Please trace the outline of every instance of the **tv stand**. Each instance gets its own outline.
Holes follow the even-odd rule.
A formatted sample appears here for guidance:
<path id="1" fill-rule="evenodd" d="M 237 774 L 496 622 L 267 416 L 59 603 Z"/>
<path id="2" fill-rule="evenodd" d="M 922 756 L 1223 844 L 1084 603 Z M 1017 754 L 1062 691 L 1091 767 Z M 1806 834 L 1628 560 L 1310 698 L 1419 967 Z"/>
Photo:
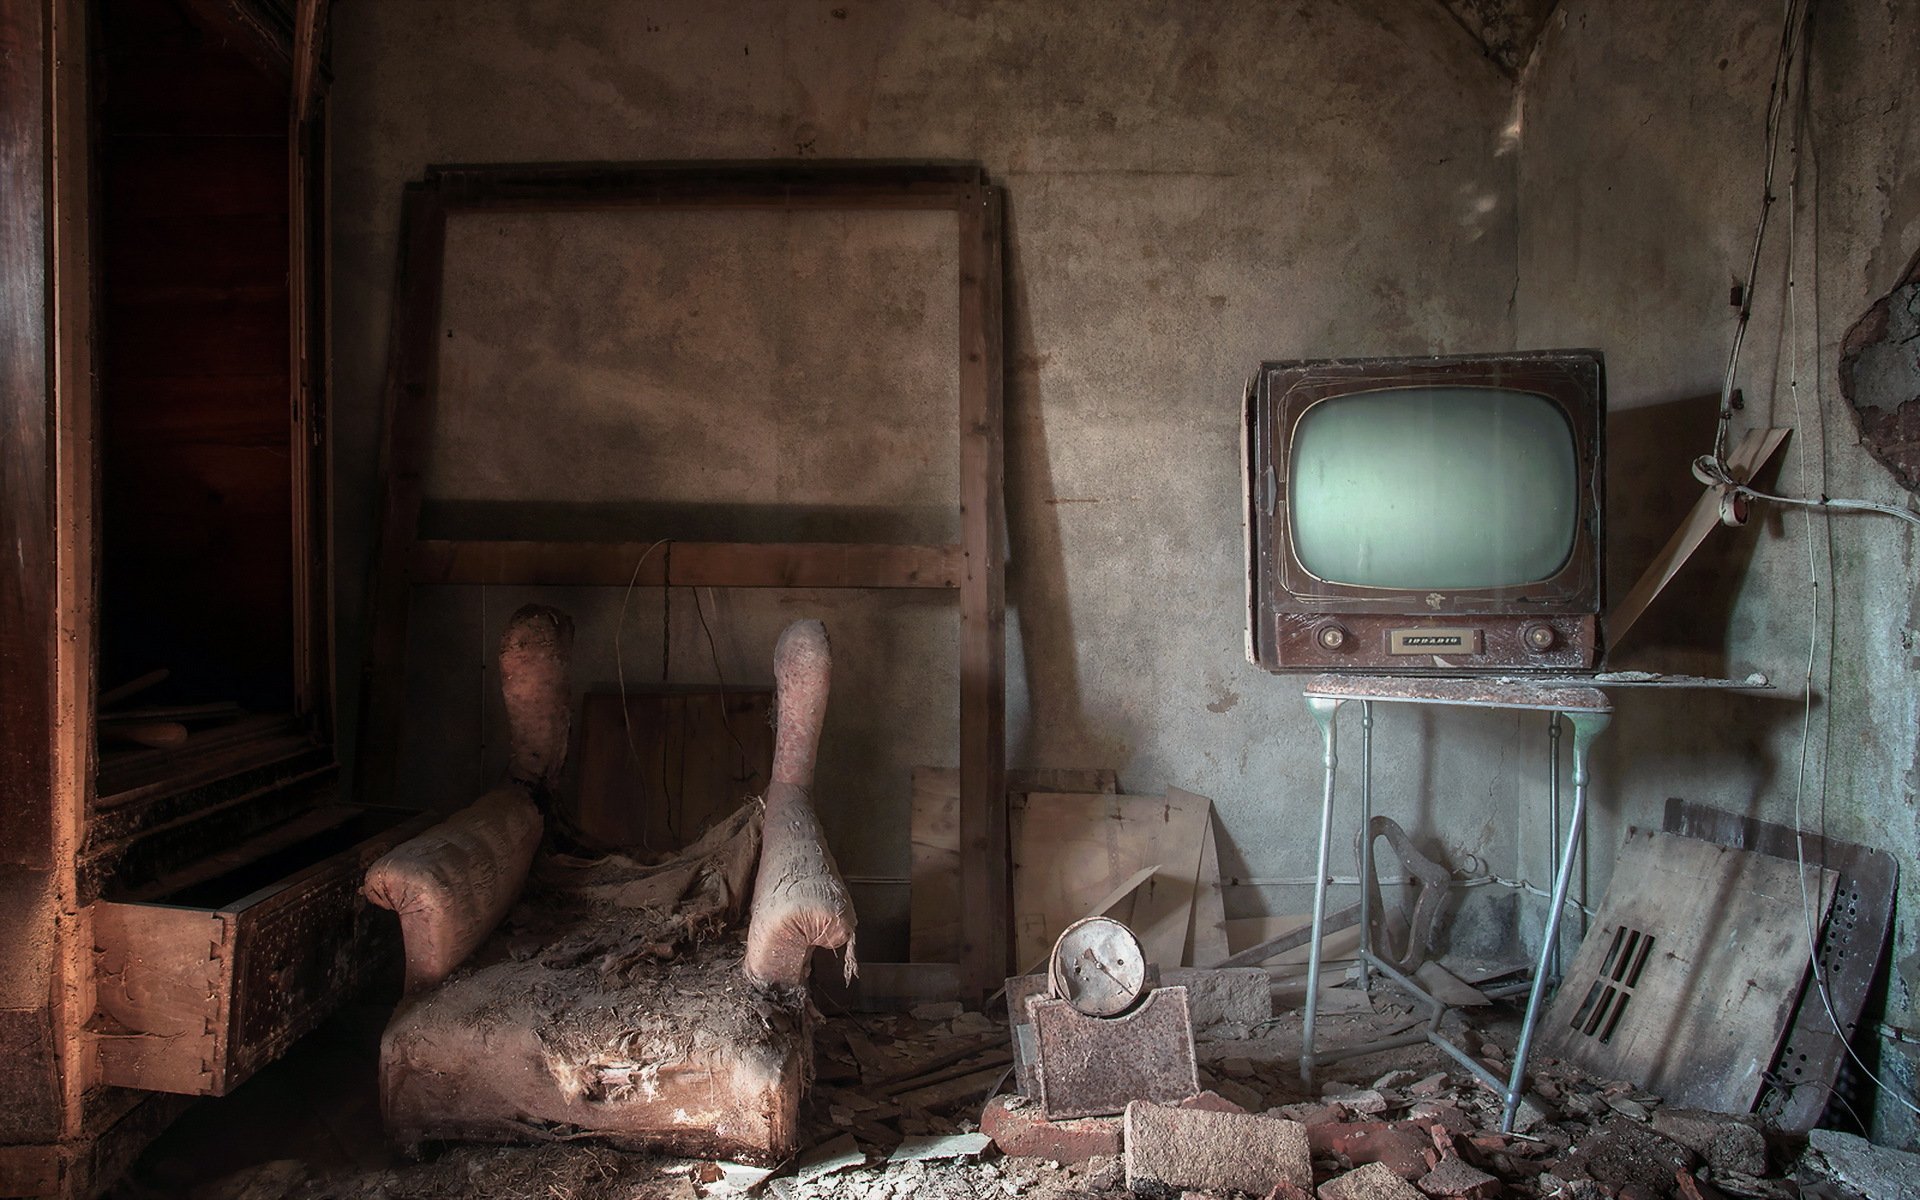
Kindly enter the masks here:
<path id="1" fill-rule="evenodd" d="M 1584 830 L 1590 748 L 1611 720 L 1612 702 L 1600 689 L 1568 680 L 1530 681 L 1507 679 L 1318 675 L 1307 680 L 1304 697 L 1323 736 L 1324 780 L 1300 1069 L 1303 1081 L 1310 1083 L 1316 1066 L 1337 1059 L 1426 1042 L 1444 1051 L 1504 1100 L 1500 1131 L 1510 1133 L 1523 1093 L 1531 1044 L 1550 975 L 1557 965 L 1560 923 L 1572 870 Z M 1556 718 L 1549 726 L 1555 738 L 1555 771 L 1550 793 L 1556 847 L 1550 909 L 1509 1077 L 1504 1081 L 1440 1032 L 1440 1021 L 1449 1007 L 1373 951 L 1368 880 L 1372 873 L 1372 794 L 1371 761 L 1372 707 L 1376 703 L 1399 703 L 1548 712 Z M 1425 1028 L 1406 1034 L 1324 1052 L 1317 1051 L 1315 1038 L 1337 763 L 1336 731 L 1338 708 L 1356 700 L 1362 707 L 1360 826 L 1360 968 L 1364 987 L 1374 971 L 1430 1008 Z M 1573 802 L 1564 845 L 1559 845 L 1558 717 L 1565 717 L 1574 728 L 1572 762 Z"/>

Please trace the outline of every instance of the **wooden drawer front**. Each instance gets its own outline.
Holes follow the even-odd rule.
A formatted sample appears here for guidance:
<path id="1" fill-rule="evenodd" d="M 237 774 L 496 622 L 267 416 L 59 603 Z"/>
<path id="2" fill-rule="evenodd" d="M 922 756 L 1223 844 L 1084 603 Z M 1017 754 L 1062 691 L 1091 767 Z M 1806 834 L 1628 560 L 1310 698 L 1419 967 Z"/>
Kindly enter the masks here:
<path id="1" fill-rule="evenodd" d="M 295 1040 L 310 1031 L 381 964 L 389 961 L 398 939 L 386 929 L 396 925 L 383 910 L 374 910 L 358 893 L 365 866 L 354 861 L 288 890 L 251 909 L 239 929 L 230 1071 L 239 1080 L 281 1055 Z"/>
<path id="2" fill-rule="evenodd" d="M 165 1092 L 224 1096 L 314 1028 L 398 950 L 397 925 L 390 915 L 369 905 L 358 891 L 366 869 L 377 856 L 431 824 L 431 816 L 410 816 L 330 855 L 292 867 L 279 879 L 217 909 L 167 903 L 99 901 L 94 906 L 97 1007 L 92 1023 L 100 1083 Z"/>
<path id="3" fill-rule="evenodd" d="M 94 906 L 96 1012 L 91 1022 L 101 1083 L 186 1094 L 219 1094 L 224 1062 L 230 988 L 229 963 L 233 918 L 225 913 L 151 905 L 101 902 Z"/>

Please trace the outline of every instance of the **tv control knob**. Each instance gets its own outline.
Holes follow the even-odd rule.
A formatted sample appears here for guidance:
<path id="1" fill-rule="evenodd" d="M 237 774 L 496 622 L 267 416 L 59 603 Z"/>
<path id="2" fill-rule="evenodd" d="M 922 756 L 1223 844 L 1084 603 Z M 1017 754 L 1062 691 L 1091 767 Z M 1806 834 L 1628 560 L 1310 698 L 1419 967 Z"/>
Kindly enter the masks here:
<path id="1" fill-rule="evenodd" d="M 1522 631 L 1522 638 L 1528 648 L 1537 652 L 1544 652 L 1553 648 L 1558 640 L 1558 635 L 1551 625 L 1539 623 L 1527 625 Z"/>
<path id="2" fill-rule="evenodd" d="M 1352 640 L 1352 635 L 1339 625 L 1325 625 L 1317 632 L 1317 641 L 1322 648 L 1329 651 L 1337 651 L 1347 648 Z"/>

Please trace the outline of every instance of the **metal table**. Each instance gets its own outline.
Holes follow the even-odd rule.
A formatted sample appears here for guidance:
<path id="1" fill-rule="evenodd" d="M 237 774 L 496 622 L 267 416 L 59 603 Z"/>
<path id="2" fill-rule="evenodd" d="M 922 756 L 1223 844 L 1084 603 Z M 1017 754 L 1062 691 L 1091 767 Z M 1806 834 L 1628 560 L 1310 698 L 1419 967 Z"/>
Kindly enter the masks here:
<path id="1" fill-rule="evenodd" d="M 1599 689 L 1567 680 L 1540 681 L 1321 675 L 1309 679 L 1303 694 L 1323 737 L 1324 781 L 1300 1070 L 1303 1081 L 1310 1083 L 1316 1066 L 1339 1059 L 1427 1041 L 1444 1051 L 1504 1099 L 1501 1132 L 1510 1132 L 1523 1093 L 1526 1066 L 1547 983 L 1557 966 L 1560 921 L 1584 828 L 1590 746 L 1611 720 L 1612 702 Z M 1371 762 L 1372 706 L 1376 702 L 1540 711 L 1551 714 L 1554 766 L 1550 795 L 1556 847 L 1550 909 L 1509 1079 L 1502 1081 L 1439 1031 L 1448 1006 L 1373 952 L 1367 880 L 1372 874 L 1372 795 Z M 1362 719 L 1359 958 L 1364 986 L 1374 971 L 1430 1008 L 1424 1030 L 1320 1053 L 1315 1040 L 1337 763 L 1336 726 L 1339 707 L 1353 700 L 1361 703 Z M 1572 763 L 1573 804 L 1564 845 L 1559 845 L 1558 720 L 1564 716 L 1574 728 Z"/>

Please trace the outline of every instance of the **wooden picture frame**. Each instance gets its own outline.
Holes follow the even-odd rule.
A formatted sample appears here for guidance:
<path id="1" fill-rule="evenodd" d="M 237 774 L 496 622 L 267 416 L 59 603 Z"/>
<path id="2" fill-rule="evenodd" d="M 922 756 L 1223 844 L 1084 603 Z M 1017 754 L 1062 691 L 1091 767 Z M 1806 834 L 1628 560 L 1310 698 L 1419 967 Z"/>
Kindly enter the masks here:
<path id="1" fill-rule="evenodd" d="M 361 680 L 354 797 L 381 804 L 393 791 L 404 729 L 404 662 L 411 588 L 430 584 L 625 585 L 646 543 L 420 540 L 423 479 L 436 406 L 446 221 L 450 213 L 483 211 L 698 210 L 944 210 L 954 212 L 958 243 L 958 408 L 961 541 L 957 544 L 675 542 L 672 555 L 652 562 L 638 582 L 661 586 L 957 589 L 961 609 L 959 737 L 961 904 L 980 919 L 968 923 L 957 977 L 951 965 L 926 964 L 919 992 L 935 999 L 956 989 L 979 998 L 998 987 L 1009 968 L 1010 912 L 1005 799 L 1002 194 L 977 164 L 695 162 L 691 163 L 458 165 L 435 167 L 405 189 L 391 322 L 380 471 L 382 484 Z"/>

